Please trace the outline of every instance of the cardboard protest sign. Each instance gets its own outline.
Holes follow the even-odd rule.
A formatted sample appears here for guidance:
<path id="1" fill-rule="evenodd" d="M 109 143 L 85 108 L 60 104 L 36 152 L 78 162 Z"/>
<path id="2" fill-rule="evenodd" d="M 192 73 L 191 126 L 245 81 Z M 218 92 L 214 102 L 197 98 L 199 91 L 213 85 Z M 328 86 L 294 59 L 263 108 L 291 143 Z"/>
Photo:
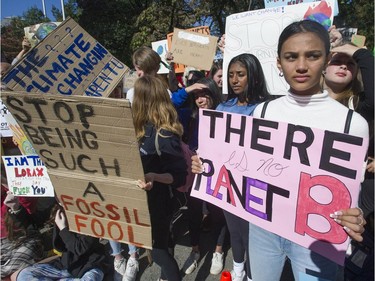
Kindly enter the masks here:
<path id="1" fill-rule="evenodd" d="M 106 97 L 111 93 L 123 76 L 128 67 L 114 57 L 98 42 L 93 38 L 72 19 L 70 18 L 63 22 L 36 46 L 29 51 L 22 59 L 9 70 L 3 80 L 10 89 L 17 91 L 60 94 L 68 96 L 73 95 L 101 96 Z"/>
<path id="2" fill-rule="evenodd" d="M 151 248 L 151 230 L 146 193 L 136 186 L 136 180 L 144 179 L 144 175 L 134 129 L 130 105 L 127 100 L 76 96 L 62 98 L 56 95 L 49 95 L 20 92 L 2 92 L 2 99 L 29 139 L 38 153 L 47 169 L 59 200 L 66 211 L 71 231 L 133 244 L 140 247 Z"/>
<path id="3" fill-rule="evenodd" d="M 212 65 L 216 50 L 217 42 L 218 38 L 214 36 L 205 35 L 179 29 L 175 28 L 172 42 L 171 51 L 173 54 L 174 60 L 175 62 L 195 67 L 201 70 L 210 70 Z"/>
<path id="4" fill-rule="evenodd" d="M 19 196 L 54 197 L 54 190 L 46 168 L 40 159 L 38 155 L 21 155 L 17 156 L 2 156 L 3 161 L 5 168 L 7 177 L 7 181 L 9 189 L 14 195 Z"/>
<path id="5" fill-rule="evenodd" d="M 168 65 L 166 60 L 165 57 L 168 51 L 168 44 L 167 39 L 163 39 L 165 40 L 161 40 L 150 43 L 152 44 L 152 49 L 156 52 L 157 52 L 159 56 L 160 56 L 163 63 L 160 64 L 160 68 L 158 72 L 156 73 L 161 74 L 168 74 L 169 72 L 169 68 L 165 67 Z"/>
<path id="6" fill-rule="evenodd" d="M 207 35 L 210 35 L 210 31 L 208 26 L 199 26 L 201 27 L 196 27 L 188 29 L 185 30 L 188 31 L 189 31 Z M 185 66 L 182 64 L 175 63 L 175 73 L 183 73 L 185 69 Z M 172 45 L 172 41 L 174 33 L 170 33 L 167 35 L 168 49 L 169 50 L 171 50 Z M 187 65 L 190 66 L 190 65 L 191 64 Z"/>
<path id="7" fill-rule="evenodd" d="M 236 56 L 243 53 L 250 53 L 256 56 L 259 60 L 262 66 L 270 93 L 274 95 L 283 95 L 289 88 L 284 78 L 279 76 L 279 71 L 276 63 L 278 38 L 284 28 L 291 23 L 297 21 L 304 19 L 309 19 L 316 20 L 317 17 L 323 20 L 320 21 L 327 29 L 333 21 L 333 0 L 325 1 L 264 9 L 249 11 L 231 15 L 226 18 L 226 29 L 225 52 L 223 63 L 223 93 L 228 93 L 227 86 L 227 79 L 228 65 L 231 59 Z"/>
<path id="8" fill-rule="evenodd" d="M 29 41 L 32 47 L 34 47 L 41 41 L 50 33 L 57 28 L 57 26 L 62 22 L 48 22 L 46 23 L 41 23 L 30 26 L 24 28 L 25 36 Z"/>
<path id="9" fill-rule="evenodd" d="M 354 34 L 356 35 L 352 35 L 351 42 L 357 46 L 361 48 L 365 46 L 366 37 L 362 35 L 360 35 Z"/>
<path id="10" fill-rule="evenodd" d="M 334 212 L 356 206 L 359 193 L 363 162 L 367 151 L 368 139 L 280 122 L 258 119 L 248 116 L 208 110 L 202 110 L 199 117 L 199 154 L 205 167 L 205 172 L 196 176 L 191 195 L 216 205 L 250 222 L 321 254 L 339 264 L 343 264 L 349 240 L 346 231 L 329 216 Z"/>

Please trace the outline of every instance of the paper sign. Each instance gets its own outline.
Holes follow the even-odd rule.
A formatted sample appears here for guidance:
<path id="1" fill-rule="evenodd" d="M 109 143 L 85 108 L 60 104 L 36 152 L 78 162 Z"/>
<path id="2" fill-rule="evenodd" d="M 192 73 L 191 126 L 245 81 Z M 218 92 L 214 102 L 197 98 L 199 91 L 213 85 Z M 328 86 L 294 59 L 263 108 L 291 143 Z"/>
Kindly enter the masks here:
<path id="1" fill-rule="evenodd" d="M 231 59 L 236 56 L 243 53 L 250 53 L 256 56 L 259 60 L 262 66 L 270 93 L 274 95 L 284 95 L 289 87 L 284 78 L 279 76 L 279 71 L 276 63 L 278 38 L 284 28 L 291 23 L 306 18 L 312 18 L 324 11 L 322 18 L 326 28 L 331 25 L 333 18 L 333 1 L 323 1 L 311 3 L 294 5 L 265 9 L 249 11 L 231 15 L 226 18 L 226 28 L 225 53 L 223 63 L 223 93 L 228 93 L 227 86 L 227 78 L 228 65 Z"/>
<path id="2" fill-rule="evenodd" d="M 41 197 L 54 197 L 54 190 L 46 168 L 40 159 L 38 155 L 23 155 L 19 156 L 2 156 L 3 161 L 5 168 L 7 177 L 7 181 L 9 189 L 14 195 L 30 197 L 34 196 Z"/>
<path id="3" fill-rule="evenodd" d="M 293 5 L 304 3 L 318 2 L 320 0 L 264 0 L 265 8 L 280 7 L 280 6 Z M 339 11 L 338 8 L 338 4 L 337 0 L 335 0 L 335 5 L 334 16 L 338 15 Z"/>
<path id="4" fill-rule="evenodd" d="M 174 60 L 175 62 L 195 67 L 202 70 L 210 70 L 212 65 L 216 50 L 217 42 L 218 38 L 213 36 L 205 35 L 192 32 L 175 28 L 172 42 L 171 51 L 173 54 Z"/>
<path id="5" fill-rule="evenodd" d="M 31 26 L 25 27 L 24 30 L 26 38 L 28 39 L 32 47 L 34 47 L 41 41 L 50 33 L 57 28 L 57 26 L 61 24 L 61 22 L 49 22 L 47 23 L 41 23 Z"/>
<path id="6" fill-rule="evenodd" d="M 189 31 L 207 35 L 210 35 L 210 31 L 208 26 L 199 26 L 201 27 L 196 27 L 188 29 L 185 30 L 188 31 Z M 175 66 L 175 73 L 183 73 L 185 69 L 185 65 L 176 63 Z M 174 33 L 169 33 L 167 36 L 168 45 L 168 49 L 171 50 L 172 42 L 173 37 Z M 190 66 L 190 64 L 187 65 Z"/>
<path id="7" fill-rule="evenodd" d="M 343 264 L 347 247 L 350 241 L 343 227 L 336 223 L 330 216 L 335 211 L 357 206 L 363 162 L 367 151 L 368 140 L 350 135 L 250 117 L 250 116 L 205 110 L 200 112 L 199 121 L 199 154 L 205 167 L 205 172 L 196 176 L 191 195 L 218 206 L 246 220 L 314 251 L 338 263 Z"/>
<path id="8" fill-rule="evenodd" d="M 62 97 L 61 96 L 18 92 L 3 92 L 1 98 L 28 137 L 47 168 L 58 198 L 66 211 L 71 231 L 133 244 L 140 247 L 151 248 L 151 229 L 146 192 L 136 186 L 136 181 L 144 178 L 143 170 L 129 102 L 121 99 L 96 98 L 80 96 Z"/>
<path id="9" fill-rule="evenodd" d="M 128 67 L 110 54 L 109 51 L 93 38 L 72 19 L 69 18 L 62 23 L 34 48 L 33 48 L 16 64 L 9 70 L 3 80 L 10 89 L 17 91 L 25 91 L 29 92 L 61 94 L 66 96 L 73 95 L 101 96 L 106 97 L 111 93 L 123 76 Z"/>
<path id="10" fill-rule="evenodd" d="M 1 126 L 0 133 L 0 137 L 9 137 L 13 136 L 13 134 L 9 127 L 9 125 L 6 118 L 7 115 L 10 115 L 10 113 L 7 109 L 5 105 L 1 100 L 0 103 L 0 118 Z"/>
<path id="11" fill-rule="evenodd" d="M 350 42 L 352 40 L 352 36 L 357 34 L 357 28 L 337 28 L 337 30 L 341 33 L 342 37 L 342 40 L 345 42 Z"/>
<path id="12" fill-rule="evenodd" d="M 165 66 L 168 65 L 168 64 L 165 58 L 166 55 L 168 51 L 168 44 L 167 39 L 163 40 L 162 40 L 150 43 L 152 44 L 152 49 L 156 52 L 157 52 L 164 64 L 162 63 L 160 64 L 160 68 L 158 72 L 156 73 L 161 74 L 168 74 L 170 69 Z"/>

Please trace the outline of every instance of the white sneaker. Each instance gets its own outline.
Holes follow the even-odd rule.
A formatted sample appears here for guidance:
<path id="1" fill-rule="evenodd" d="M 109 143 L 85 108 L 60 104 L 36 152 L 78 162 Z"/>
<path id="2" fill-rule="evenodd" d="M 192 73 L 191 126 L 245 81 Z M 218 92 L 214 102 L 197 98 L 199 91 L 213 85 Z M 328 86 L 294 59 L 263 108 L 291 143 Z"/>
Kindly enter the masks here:
<path id="1" fill-rule="evenodd" d="M 127 264 L 125 273 L 123 277 L 122 281 L 134 281 L 136 280 L 136 276 L 139 270 L 139 263 L 136 259 L 131 257 L 130 259 L 129 257 Z"/>
<path id="2" fill-rule="evenodd" d="M 184 264 L 183 269 L 183 270 L 185 273 L 186 274 L 190 274 L 198 267 L 198 263 L 197 263 L 200 257 L 200 253 L 192 252 L 191 252 L 188 258 Z"/>
<path id="3" fill-rule="evenodd" d="M 117 272 L 122 276 L 125 274 L 126 268 L 126 259 L 124 258 L 120 258 L 122 259 L 114 259 L 114 268 L 116 271 Z"/>
<path id="4" fill-rule="evenodd" d="M 241 275 L 236 275 L 236 274 L 233 269 L 231 272 L 231 275 L 232 281 L 242 281 L 246 278 L 246 274 L 244 270 L 243 272 L 242 270 Z"/>
<path id="5" fill-rule="evenodd" d="M 222 270 L 223 269 L 224 253 L 215 252 L 212 259 L 210 271 L 211 274 L 215 275 L 219 274 Z"/>

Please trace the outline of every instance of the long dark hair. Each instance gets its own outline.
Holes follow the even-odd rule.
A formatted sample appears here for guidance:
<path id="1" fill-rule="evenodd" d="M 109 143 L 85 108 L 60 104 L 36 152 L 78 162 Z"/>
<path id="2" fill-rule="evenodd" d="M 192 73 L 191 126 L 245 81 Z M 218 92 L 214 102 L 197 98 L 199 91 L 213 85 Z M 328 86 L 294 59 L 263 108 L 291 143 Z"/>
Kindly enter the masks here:
<path id="1" fill-rule="evenodd" d="M 202 78 L 197 82 L 205 85 L 209 88 L 207 88 L 203 90 L 206 95 L 211 99 L 212 103 L 212 108 L 209 109 L 216 109 L 217 106 L 222 102 L 221 93 L 221 92 L 215 81 L 211 78 Z M 194 104 L 192 112 L 192 118 L 196 118 L 197 115 L 199 110 L 195 102 L 194 93 L 194 91 L 190 97 L 194 100 L 193 104 Z"/>
<path id="2" fill-rule="evenodd" d="M 229 79 L 229 74 L 227 78 L 228 88 L 228 95 L 227 100 L 237 97 L 240 102 L 245 102 L 253 104 L 262 102 L 268 99 L 270 95 L 268 91 L 266 82 L 262 67 L 258 59 L 253 54 L 244 53 L 232 58 L 228 66 L 228 72 L 233 63 L 239 63 L 246 68 L 247 72 L 248 85 L 244 92 L 239 95 L 236 95 L 233 90 L 230 86 Z"/>

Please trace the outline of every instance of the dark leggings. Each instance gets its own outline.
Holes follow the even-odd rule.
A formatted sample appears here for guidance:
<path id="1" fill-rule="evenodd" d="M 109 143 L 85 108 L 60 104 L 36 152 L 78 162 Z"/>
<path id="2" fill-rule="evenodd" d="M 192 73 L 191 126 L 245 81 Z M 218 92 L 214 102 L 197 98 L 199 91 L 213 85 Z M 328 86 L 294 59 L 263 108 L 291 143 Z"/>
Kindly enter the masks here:
<path id="1" fill-rule="evenodd" d="M 195 246 L 199 245 L 199 240 L 201 232 L 201 224 L 203 216 L 202 211 L 203 202 L 201 199 L 189 196 L 188 201 L 189 228 L 191 245 Z M 227 229 L 222 209 L 208 203 L 207 202 L 210 215 L 212 220 L 213 230 L 212 228 L 214 237 L 217 237 L 216 245 L 221 246 L 223 245 Z"/>
<path id="2" fill-rule="evenodd" d="M 227 234 L 227 229 L 226 220 L 224 216 L 223 209 L 220 208 L 212 204 L 206 202 L 209 213 L 209 216 L 211 216 L 211 220 L 212 230 L 214 237 L 217 237 L 216 244 L 216 246 L 223 246 L 225 241 L 225 237 Z"/>
<path id="3" fill-rule="evenodd" d="M 182 280 L 180 274 L 178 265 L 175 259 L 171 256 L 167 250 L 153 248 L 151 252 L 152 256 L 154 262 L 161 267 L 161 274 L 160 278 L 164 280 L 173 281 L 178 281 Z"/>
<path id="4" fill-rule="evenodd" d="M 246 262 L 245 269 L 247 273 L 248 278 L 251 278 L 250 265 L 248 251 L 249 229 L 249 222 L 241 218 L 226 211 L 223 211 L 227 224 L 230 235 L 230 239 L 232 250 L 233 260 L 238 263 L 242 263 L 246 256 Z"/>

